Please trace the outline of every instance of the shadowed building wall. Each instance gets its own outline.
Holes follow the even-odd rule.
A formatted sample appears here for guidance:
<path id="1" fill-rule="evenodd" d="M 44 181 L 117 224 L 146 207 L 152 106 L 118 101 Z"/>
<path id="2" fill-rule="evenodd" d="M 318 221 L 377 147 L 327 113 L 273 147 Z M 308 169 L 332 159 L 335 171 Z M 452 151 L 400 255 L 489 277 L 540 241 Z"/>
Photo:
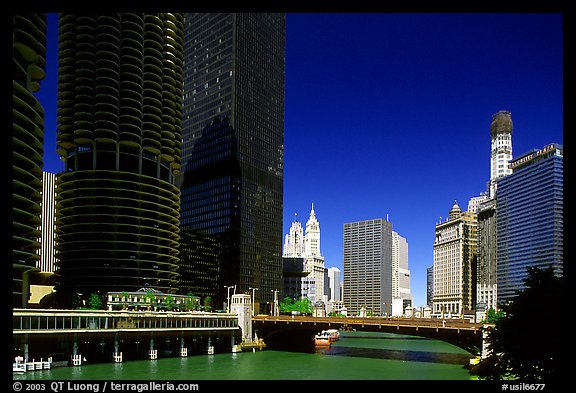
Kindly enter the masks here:
<path id="1" fill-rule="evenodd" d="M 13 99 L 12 118 L 13 122 L 12 145 L 13 166 L 12 171 L 12 206 L 13 220 L 12 257 L 13 307 L 26 307 L 29 295 L 28 276 L 30 272 L 39 270 L 36 266 L 39 261 L 41 212 L 42 173 L 44 146 L 44 112 L 34 93 L 39 91 L 41 81 L 45 78 L 46 54 L 46 14 L 30 14 L 13 15 Z"/>
<path id="2" fill-rule="evenodd" d="M 259 288 L 255 292 L 257 312 L 260 304 L 273 301 L 273 290 L 280 290 L 282 283 L 283 147 L 284 141 L 284 77 L 285 55 L 285 14 L 251 13 L 227 14 L 200 13 L 185 15 L 185 42 L 183 175 L 181 181 L 182 205 L 181 218 L 182 230 L 213 239 L 220 247 L 215 270 L 220 273 L 213 296 L 218 306 L 227 298 L 226 286 L 237 285 L 236 293 L 246 293 L 251 288 Z M 212 279 L 207 273 L 192 266 L 182 269 L 192 274 L 182 280 L 187 285 Z M 195 256 L 185 259 L 191 263 L 204 263 Z"/>

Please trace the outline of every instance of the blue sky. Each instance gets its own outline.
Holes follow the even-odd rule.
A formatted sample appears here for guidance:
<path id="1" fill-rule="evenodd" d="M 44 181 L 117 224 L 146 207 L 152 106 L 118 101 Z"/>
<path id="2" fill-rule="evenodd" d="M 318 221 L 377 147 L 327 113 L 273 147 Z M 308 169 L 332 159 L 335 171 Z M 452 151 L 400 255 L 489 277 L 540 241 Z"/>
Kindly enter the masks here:
<path id="1" fill-rule="evenodd" d="M 388 217 L 395 231 L 408 240 L 411 283 L 415 306 L 424 305 L 426 300 L 426 268 L 432 266 L 435 224 L 447 215 L 455 199 L 465 211 L 469 199 L 484 191 L 490 175 L 490 123 L 492 115 L 500 110 L 510 110 L 514 126 L 512 138 L 514 157 L 550 143 L 563 143 L 563 22 L 561 14 L 539 13 L 446 13 L 368 13 L 288 13 L 286 31 L 284 219 L 283 235 L 287 233 L 294 217 L 305 225 L 313 202 L 321 231 L 321 250 L 327 267 L 343 268 L 343 225 L 347 222 Z M 38 95 L 45 105 L 46 119 L 45 170 L 56 172 L 62 169 L 55 152 L 56 106 L 56 44 L 49 41 L 47 76 Z M 49 19 L 49 30 L 53 30 L 53 20 Z"/>

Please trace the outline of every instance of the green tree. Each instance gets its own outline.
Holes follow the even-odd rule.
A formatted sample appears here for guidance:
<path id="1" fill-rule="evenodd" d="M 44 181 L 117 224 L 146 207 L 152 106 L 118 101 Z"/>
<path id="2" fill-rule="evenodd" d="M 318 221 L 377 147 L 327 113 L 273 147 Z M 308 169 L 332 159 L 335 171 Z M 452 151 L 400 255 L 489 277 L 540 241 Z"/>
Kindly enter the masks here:
<path id="1" fill-rule="evenodd" d="M 204 309 L 207 311 L 211 311 L 212 307 L 212 297 L 208 295 L 204 299 L 203 306 L 204 304 Z"/>
<path id="2" fill-rule="evenodd" d="M 103 308 L 103 303 L 100 295 L 96 293 L 91 293 L 91 294 L 88 301 L 88 308 L 94 310 L 99 310 Z"/>
<path id="3" fill-rule="evenodd" d="M 150 292 L 146 292 L 145 296 L 146 302 L 148 305 L 148 310 L 152 309 L 156 306 L 154 305 L 156 297 L 154 293 Z"/>
<path id="4" fill-rule="evenodd" d="M 165 305 L 167 310 L 170 311 L 173 309 L 175 302 L 174 296 L 168 295 L 165 297 Z"/>
<path id="5" fill-rule="evenodd" d="M 294 309 L 294 305 L 293 300 L 291 297 L 287 296 L 279 303 L 279 307 L 280 313 L 287 313 L 289 314 Z"/>
<path id="6" fill-rule="evenodd" d="M 196 308 L 196 305 L 195 298 L 192 292 L 188 292 L 186 300 L 185 306 L 188 311 L 191 311 Z"/>
<path id="7" fill-rule="evenodd" d="M 563 377 L 564 358 L 563 354 L 566 347 L 564 332 L 562 298 L 563 300 L 563 278 L 554 275 L 552 268 L 542 269 L 528 268 L 523 290 L 519 291 L 512 301 L 502 307 L 503 316 L 495 321 L 493 327 L 488 328 L 487 335 L 488 357 L 480 362 L 478 366 L 470 370 L 481 379 L 499 380 L 506 379 L 541 380 L 559 379 Z"/>
<path id="8" fill-rule="evenodd" d="M 487 310 L 486 319 L 487 323 L 495 323 L 500 319 L 504 317 L 504 310 L 499 310 L 497 311 L 492 307 Z"/>
<path id="9" fill-rule="evenodd" d="M 312 312 L 312 303 L 310 299 L 306 297 L 301 298 L 301 299 L 294 302 L 294 310 L 299 311 L 302 315 L 311 314 Z"/>

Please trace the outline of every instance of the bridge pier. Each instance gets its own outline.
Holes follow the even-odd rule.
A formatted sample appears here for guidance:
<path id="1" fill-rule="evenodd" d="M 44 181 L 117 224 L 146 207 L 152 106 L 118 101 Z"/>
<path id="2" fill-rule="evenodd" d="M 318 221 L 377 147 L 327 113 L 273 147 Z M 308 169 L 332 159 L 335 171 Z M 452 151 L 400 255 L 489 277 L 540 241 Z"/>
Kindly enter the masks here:
<path id="1" fill-rule="evenodd" d="M 182 357 L 186 357 L 189 355 L 187 354 L 188 348 L 185 347 L 185 344 L 184 335 L 182 331 L 180 338 L 180 349 L 179 356 Z"/>
<path id="2" fill-rule="evenodd" d="M 73 348 L 72 365 L 75 366 L 81 366 L 82 362 L 82 357 L 78 353 L 78 337 L 77 333 L 74 333 L 73 338 Z"/>
<path id="3" fill-rule="evenodd" d="M 114 347 L 113 358 L 114 362 L 119 363 L 123 362 L 122 361 L 122 352 L 119 352 L 119 348 L 118 333 L 115 333 L 114 342 Z"/>
<path id="4" fill-rule="evenodd" d="M 157 350 L 154 349 L 154 339 L 153 332 L 151 332 L 150 341 L 150 348 L 148 352 L 148 357 L 150 360 L 154 360 L 157 359 Z"/>

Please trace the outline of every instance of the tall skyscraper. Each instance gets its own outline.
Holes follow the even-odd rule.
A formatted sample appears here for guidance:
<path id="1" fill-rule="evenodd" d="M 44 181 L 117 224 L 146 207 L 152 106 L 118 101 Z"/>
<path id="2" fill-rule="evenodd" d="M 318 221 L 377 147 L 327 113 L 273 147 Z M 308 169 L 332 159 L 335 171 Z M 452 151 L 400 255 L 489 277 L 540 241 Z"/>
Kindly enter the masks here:
<path id="1" fill-rule="evenodd" d="M 289 233 L 285 237 L 283 258 L 303 258 L 305 270 L 310 274 L 302 278 L 303 282 L 302 288 L 307 289 L 306 294 L 312 302 L 321 301 L 327 302 L 328 298 L 328 290 L 326 270 L 320 248 L 320 225 L 315 213 L 313 204 L 304 232 L 301 222 L 293 221 Z"/>
<path id="2" fill-rule="evenodd" d="M 40 90 L 40 82 L 45 78 L 46 54 L 46 14 L 13 14 L 13 100 L 12 119 L 13 123 L 12 144 L 13 165 L 12 174 L 12 209 L 13 215 L 12 234 L 12 297 L 13 307 L 27 307 L 29 295 L 29 274 L 38 269 L 40 242 L 42 175 L 44 146 L 44 111 L 34 94 Z"/>
<path id="3" fill-rule="evenodd" d="M 470 212 L 463 212 L 455 200 L 447 220 L 436 225 L 434 247 L 434 264 L 433 313 L 438 314 L 447 313 L 461 315 L 467 310 L 471 310 L 475 304 L 475 288 L 477 232 L 477 214 Z"/>
<path id="4" fill-rule="evenodd" d="M 496 231 L 497 213 L 496 188 L 498 180 L 512 173 L 508 163 L 512 158 L 512 132 L 513 126 L 510 111 L 502 110 L 493 115 L 490 125 L 491 146 L 490 179 L 487 186 L 487 190 L 478 197 L 472 198 L 469 203 L 468 211 L 477 213 L 478 225 L 478 231 L 476 285 L 476 303 L 484 305 L 489 308 L 497 309 L 496 299 L 497 291 L 496 272 L 497 268 L 496 259 Z"/>
<path id="5" fill-rule="evenodd" d="M 514 296 L 517 291 L 524 288 L 524 281 L 527 276 L 527 267 L 545 268 L 552 267 L 555 274 L 561 276 L 563 271 L 563 146 L 558 144 L 550 144 L 539 150 L 535 149 L 511 161 L 512 174 L 499 180 L 496 193 L 497 205 L 497 283 L 498 287 L 497 304 L 504 304 Z"/>
<path id="6" fill-rule="evenodd" d="M 392 234 L 392 298 L 400 298 L 404 301 L 411 304 L 412 297 L 410 289 L 410 271 L 408 267 L 408 243 L 406 239 L 398 234 L 397 232 L 393 231 Z"/>
<path id="7" fill-rule="evenodd" d="M 477 211 L 478 229 L 478 236 L 476 280 L 476 304 L 483 304 L 488 308 L 497 309 L 497 282 L 496 278 L 497 270 L 497 260 L 496 256 L 497 252 L 496 241 L 497 224 L 496 205 L 496 197 L 489 199 L 478 205 Z"/>
<path id="8" fill-rule="evenodd" d="M 426 283 L 427 287 L 426 294 L 426 304 L 428 307 L 432 307 L 433 303 L 433 298 L 434 276 L 434 266 L 431 266 L 426 269 L 427 274 L 427 278 Z"/>
<path id="9" fill-rule="evenodd" d="M 273 301 L 274 290 L 280 290 L 282 283 L 282 235 L 283 191 L 285 26 L 285 14 L 253 13 L 197 13 L 185 15 L 185 47 L 183 135 L 183 176 L 179 183 L 182 195 L 181 228 L 215 239 L 222 253 L 218 261 L 219 281 L 214 289 L 216 302 L 226 300 L 226 286 L 237 285 L 237 293 L 249 292 L 250 288 L 259 288 L 254 292 L 256 311 L 261 304 Z M 206 278 L 199 274 L 189 280 L 196 281 Z"/>
<path id="10" fill-rule="evenodd" d="M 181 163 L 183 74 L 183 15 L 168 13 L 149 14 L 121 13 L 80 15 L 60 14 L 59 23 L 58 102 L 58 152 L 66 168 L 57 178 L 57 253 L 61 290 L 80 293 L 86 296 L 92 292 L 135 291 L 148 285 L 165 293 L 175 293 L 178 280 L 178 259 L 180 194 L 175 182 Z"/>
<path id="11" fill-rule="evenodd" d="M 324 263 L 324 259 L 320 251 L 320 226 L 315 213 L 313 203 L 309 217 L 309 218 L 306 224 L 304 240 L 304 255 L 306 262 L 306 270 L 312 273 L 308 276 L 315 280 L 315 292 L 311 299 L 313 301 L 320 301 L 327 302 L 327 296 L 325 286 L 326 271 Z"/>
<path id="12" fill-rule="evenodd" d="M 304 242 L 304 252 L 306 256 L 310 256 L 321 257 L 320 246 L 320 227 L 314 209 L 314 205 L 312 204 L 311 212 L 310 213 L 309 218 L 306 224 Z"/>
<path id="13" fill-rule="evenodd" d="M 336 267 L 327 268 L 328 273 L 329 285 L 329 300 L 333 301 L 338 302 L 342 300 L 341 295 L 341 270 Z"/>
<path id="14" fill-rule="evenodd" d="M 512 135 L 513 125 L 510 111 L 502 110 L 493 115 L 490 127 L 491 141 L 491 172 L 489 186 L 489 196 L 494 198 L 496 189 L 496 181 L 500 178 L 510 174 L 512 170 L 508 167 L 508 163 L 512 158 Z"/>
<path id="15" fill-rule="evenodd" d="M 348 223 L 344 223 L 344 257 L 343 262 L 344 274 L 344 304 L 348 311 L 348 315 L 357 315 L 362 307 L 376 315 L 383 315 L 387 312 L 391 314 L 392 298 L 392 224 L 386 220 L 380 218 Z"/>

